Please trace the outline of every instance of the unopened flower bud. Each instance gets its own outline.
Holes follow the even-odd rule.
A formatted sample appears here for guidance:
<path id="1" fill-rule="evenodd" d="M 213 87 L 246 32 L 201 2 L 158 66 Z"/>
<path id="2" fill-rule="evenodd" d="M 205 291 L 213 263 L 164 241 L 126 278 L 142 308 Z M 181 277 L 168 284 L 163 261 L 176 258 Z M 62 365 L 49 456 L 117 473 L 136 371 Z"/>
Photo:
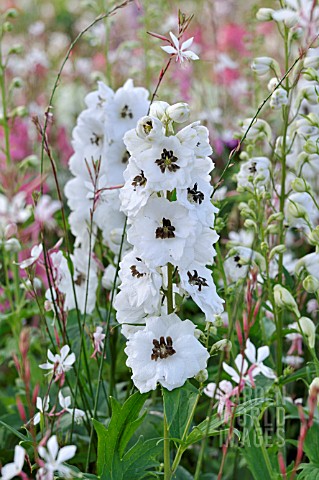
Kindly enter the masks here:
<path id="1" fill-rule="evenodd" d="M 4 232 L 4 238 L 7 239 L 8 239 L 16 235 L 18 230 L 17 226 L 15 223 L 11 223 L 5 227 Z"/>
<path id="2" fill-rule="evenodd" d="M 10 54 L 21 54 L 23 51 L 23 46 L 21 44 L 17 44 L 15 45 L 14 45 L 10 48 L 9 53 Z"/>
<path id="3" fill-rule="evenodd" d="M 309 293 L 316 293 L 319 289 L 319 280 L 315 277 L 312 275 L 308 275 L 303 281 L 303 286 L 305 290 Z"/>
<path id="4" fill-rule="evenodd" d="M 286 308 L 294 312 L 299 319 L 300 315 L 298 307 L 296 302 L 289 291 L 281 285 L 278 284 L 274 286 L 274 298 L 276 305 L 280 308 Z"/>
<path id="5" fill-rule="evenodd" d="M 230 340 L 226 339 L 222 339 L 214 344 L 211 349 L 211 353 L 218 351 L 230 351 L 232 347 L 232 343 Z"/>
<path id="6" fill-rule="evenodd" d="M 170 106 L 166 109 L 166 114 L 168 118 L 177 123 L 182 123 L 188 120 L 190 112 L 190 111 L 189 107 L 187 103 L 180 102 Z"/>
<path id="7" fill-rule="evenodd" d="M 313 397 L 316 397 L 317 395 L 317 401 L 319 406 L 319 377 L 316 377 L 311 383 L 309 387 L 309 395 Z"/>
<path id="8" fill-rule="evenodd" d="M 204 383 L 208 378 L 208 373 L 206 369 L 202 369 L 204 370 L 201 370 L 196 374 L 194 378 L 200 383 Z"/>
<path id="9" fill-rule="evenodd" d="M 4 247 L 6 251 L 11 252 L 17 253 L 18 252 L 21 250 L 21 245 L 19 241 L 15 238 L 11 238 L 5 242 Z"/>
<path id="10" fill-rule="evenodd" d="M 316 228 L 311 231 L 308 237 L 309 242 L 313 245 L 319 245 L 319 224 Z"/>
<path id="11" fill-rule="evenodd" d="M 5 17 L 8 18 L 16 18 L 18 15 L 18 11 L 14 8 L 9 8 L 5 13 Z"/>
<path id="12" fill-rule="evenodd" d="M 270 107 L 275 110 L 281 109 L 282 105 L 287 105 L 288 101 L 288 97 L 287 92 L 283 88 L 279 87 L 273 93 L 270 100 Z"/>
<path id="13" fill-rule="evenodd" d="M 310 139 L 308 139 L 303 147 L 305 152 L 309 154 L 318 154 L 318 145 Z"/>
<path id="14" fill-rule="evenodd" d="M 273 18 L 273 14 L 274 10 L 270 8 L 260 8 L 257 13 L 256 16 L 257 20 L 264 22 L 267 21 L 271 21 Z"/>
<path id="15" fill-rule="evenodd" d="M 318 82 L 319 78 L 317 71 L 313 68 L 308 67 L 303 73 L 306 80 L 310 81 L 314 81 Z"/>
<path id="16" fill-rule="evenodd" d="M 271 250 L 270 254 L 269 259 L 272 259 L 275 255 L 280 254 L 282 254 L 287 250 L 285 245 L 281 244 L 276 246 Z"/>
<path id="17" fill-rule="evenodd" d="M 261 76 L 266 74 L 271 70 L 269 69 L 274 68 L 274 61 L 275 60 L 270 57 L 258 57 L 253 60 L 251 67 L 251 68 L 257 75 L 261 75 Z"/>
<path id="18" fill-rule="evenodd" d="M 50 301 L 49 300 L 45 300 L 44 305 L 45 312 L 46 311 L 48 312 L 52 310 L 52 305 Z"/>
<path id="19" fill-rule="evenodd" d="M 279 83 L 277 78 L 275 77 L 271 79 L 270 80 L 268 83 L 267 87 L 269 91 L 270 92 L 271 92 L 277 87 L 278 83 Z"/>
<path id="20" fill-rule="evenodd" d="M 160 120 L 162 120 L 162 118 L 165 118 L 165 114 L 166 110 L 169 106 L 170 105 L 166 102 L 160 101 L 155 101 L 150 107 L 149 115 L 157 118 Z"/>
<path id="21" fill-rule="evenodd" d="M 304 66 L 305 68 L 309 68 L 318 69 L 319 67 L 319 56 L 315 55 L 310 55 L 304 59 Z M 311 50 L 311 49 L 307 51 L 310 52 Z"/>
<path id="22" fill-rule="evenodd" d="M 295 178 L 291 183 L 291 186 L 294 191 L 297 192 L 307 192 L 310 188 L 309 184 L 302 178 L 298 177 L 299 178 Z"/>
<path id="23" fill-rule="evenodd" d="M 310 318 L 306 317 L 301 317 L 298 322 L 301 330 L 301 333 L 307 338 L 309 345 L 309 347 L 313 349 L 315 345 L 315 334 L 316 328 L 313 322 Z"/>

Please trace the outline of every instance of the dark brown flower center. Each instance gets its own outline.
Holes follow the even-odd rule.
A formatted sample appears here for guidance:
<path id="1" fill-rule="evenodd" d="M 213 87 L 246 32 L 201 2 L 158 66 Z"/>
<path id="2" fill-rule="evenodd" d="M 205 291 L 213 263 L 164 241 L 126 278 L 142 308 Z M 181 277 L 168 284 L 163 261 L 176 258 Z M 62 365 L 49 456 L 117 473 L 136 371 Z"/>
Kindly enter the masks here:
<path id="1" fill-rule="evenodd" d="M 76 271 L 76 278 L 74 282 L 77 286 L 81 286 L 85 281 L 86 278 L 84 274 L 78 271 Z"/>
<path id="2" fill-rule="evenodd" d="M 237 268 L 241 268 L 242 266 L 242 264 L 238 262 L 240 262 L 240 256 L 238 255 L 237 254 L 234 258 L 235 263 L 236 261 L 236 266 Z"/>
<path id="3" fill-rule="evenodd" d="M 139 278 L 138 279 L 142 277 L 147 274 L 145 272 L 143 273 L 138 271 L 136 265 L 132 265 L 130 268 L 132 276 L 135 277 Z"/>
<path id="4" fill-rule="evenodd" d="M 148 121 L 143 124 L 143 128 L 146 135 L 148 135 L 151 131 L 153 129 L 153 125 L 151 120 Z"/>
<path id="5" fill-rule="evenodd" d="M 155 232 L 156 236 L 156 239 L 160 238 L 161 239 L 173 238 L 175 237 L 174 230 L 175 232 L 175 227 L 172 225 L 170 220 L 168 219 L 163 218 L 162 221 L 163 226 L 162 227 L 158 227 Z"/>
<path id="6" fill-rule="evenodd" d="M 102 141 L 102 137 L 101 135 L 97 135 L 94 131 L 92 134 L 92 138 L 91 136 L 90 139 L 92 145 L 95 144 L 97 146 L 99 146 L 101 139 Z"/>
<path id="7" fill-rule="evenodd" d="M 249 168 L 247 169 L 252 173 L 257 173 L 256 164 L 257 166 L 256 162 L 253 162 Z"/>
<path id="8" fill-rule="evenodd" d="M 164 173 L 167 168 L 169 172 L 175 172 L 181 167 L 175 163 L 178 159 L 174 154 L 172 150 L 168 151 L 168 150 L 164 148 L 160 159 L 157 159 L 155 162 L 159 167 L 162 173 Z"/>
<path id="9" fill-rule="evenodd" d="M 157 339 L 153 339 L 153 344 L 154 346 L 152 350 L 151 359 L 157 361 L 159 357 L 161 359 L 165 359 L 175 354 L 176 352 L 173 347 L 173 342 L 171 337 L 170 336 L 166 337 L 166 342 L 164 336 L 161 336 L 159 342 Z"/>
<path id="10" fill-rule="evenodd" d="M 127 150 L 122 157 L 122 160 L 121 160 L 123 164 L 126 164 L 128 161 L 130 157 L 130 154 Z"/>
<path id="11" fill-rule="evenodd" d="M 200 277 L 198 274 L 197 270 L 194 270 L 193 276 L 190 271 L 187 272 L 188 278 L 189 279 L 188 282 L 189 284 L 194 286 L 198 286 L 198 289 L 200 292 L 203 286 L 208 286 L 207 281 L 204 277 Z"/>
<path id="12" fill-rule="evenodd" d="M 134 188 L 135 186 L 134 190 L 136 190 L 136 187 L 139 186 L 145 186 L 147 182 L 147 180 L 145 176 L 144 175 L 144 171 L 142 170 L 141 169 L 141 173 L 133 178 L 132 185 Z"/>
<path id="13" fill-rule="evenodd" d="M 197 183 L 195 183 L 193 188 L 192 189 L 188 188 L 187 191 L 189 200 L 191 201 L 191 200 L 195 203 L 201 204 L 202 203 L 204 199 L 204 195 L 201 191 L 197 190 L 198 186 L 197 187 Z"/>
<path id="14" fill-rule="evenodd" d="M 129 117 L 131 119 L 133 118 L 133 114 L 131 109 L 130 109 L 128 105 L 126 105 L 122 108 L 121 113 L 121 117 L 124 118 Z"/>

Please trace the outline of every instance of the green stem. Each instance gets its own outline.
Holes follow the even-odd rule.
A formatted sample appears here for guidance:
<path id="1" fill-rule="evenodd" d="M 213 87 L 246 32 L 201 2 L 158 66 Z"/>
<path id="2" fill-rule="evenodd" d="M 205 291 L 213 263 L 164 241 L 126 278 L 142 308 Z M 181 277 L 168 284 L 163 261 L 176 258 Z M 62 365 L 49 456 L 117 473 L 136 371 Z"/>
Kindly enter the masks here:
<path id="1" fill-rule="evenodd" d="M 164 413 L 164 427 L 163 431 L 164 441 L 164 480 L 171 480 L 172 476 L 171 474 L 170 459 L 170 446 L 169 431 L 165 411 Z"/>
<path id="2" fill-rule="evenodd" d="M 6 86 L 5 88 L 5 66 L 3 63 L 1 43 L 0 45 L 0 85 L 2 102 L 3 116 L 3 124 L 5 143 L 5 150 L 6 160 L 7 166 L 11 164 L 10 144 L 9 137 L 9 129 L 7 111 Z M 1 28 L 1 39 L 2 41 L 3 32 Z"/>

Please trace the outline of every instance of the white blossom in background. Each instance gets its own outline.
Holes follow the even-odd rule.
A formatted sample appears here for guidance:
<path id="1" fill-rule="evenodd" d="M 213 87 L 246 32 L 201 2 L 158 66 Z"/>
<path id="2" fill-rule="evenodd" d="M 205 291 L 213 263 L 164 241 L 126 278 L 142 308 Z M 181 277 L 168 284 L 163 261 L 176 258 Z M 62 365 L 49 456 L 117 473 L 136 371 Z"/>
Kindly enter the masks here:
<path id="1" fill-rule="evenodd" d="M 15 448 L 14 457 L 14 461 L 5 465 L 1 468 L 1 475 L 0 479 L 3 480 L 9 480 L 13 479 L 21 473 L 24 463 L 25 456 L 26 452 L 24 448 L 19 445 L 16 445 Z"/>
<path id="2" fill-rule="evenodd" d="M 56 435 L 52 435 L 47 441 L 46 448 L 40 445 L 38 448 L 38 452 L 40 456 L 44 462 L 44 466 L 39 469 L 36 476 L 37 480 L 53 480 L 54 476 L 54 472 L 57 472 L 65 478 L 72 478 L 74 472 L 68 467 L 64 465 L 64 463 L 74 457 L 77 447 L 73 445 L 69 446 L 65 446 L 60 449 L 58 444 Z"/>
<path id="3" fill-rule="evenodd" d="M 263 346 L 257 349 L 252 342 L 248 339 L 246 343 L 246 348 L 244 353 L 248 359 L 255 367 L 253 371 L 254 376 L 260 373 L 266 377 L 272 379 L 276 378 L 275 374 L 271 368 L 264 365 L 263 361 L 270 355 L 269 346 Z"/>
<path id="4" fill-rule="evenodd" d="M 197 54 L 190 50 L 186 50 L 192 45 L 193 41 L 193 37 L 192 37 L 185 41 L 180 45 L 178 38 L 170 31 L 171 42 L 171 46 L 162 46 L 161 48 L 168 54 L 176 56 L 176 61 L 182 63 L 186 60 L 198 60 L 199 58 Z"/>
<path id="5" fill-rule="evenodd" d="M 48 395 L 42 399 L 41 397 L 37 397 L 36 402 L 36 406 L 39 411 L 40 412 L 37 412 L 33 419 L 33 424 L 36 425 L 40 423 L 41 417 L 44 413 L 48 411 L 49 407 L 50 399 Z"/>
<path id="6" fill-rule="evenodd" d="M 19 263 L 17 263 L 21 269 L 25 269 L 28 268 L 36 263 L 39 259 L 43 251 L 43 245 L 41 244 L 33 246 L 30 253 L 30 257 L 26 259 Z"/>
<path id="7" fill-rule="evenodd" d="M 240 170 L 237 176 L 238 190 L 241 191 L 245 189 L 254 191 L 255 189 L 261 191 L 267 189 L 270 183 L 270 175 L 271 165 L 269 159 L 265 157 L 254 157 L 243 163 L 241 163 Z"/>
<path id="8" fill-rule="evenodd" d="M 74 416 L 76 423 L 81 423 L 82 420 L 85 414 L 86 413 L 82 410 L 75 408 L 74 409 L 70 408 L 71 404 L 71 396 L 64 397 L 62 391 L 60 390 L 58 395 L 59 401 L 60 407 L 61 405 L 62 411 L 67 411 L 70 415 Z"/>
<path id="9" fill-rule="evenodd" d="M 48 349 L 47 355 L 49 361 L 43 364 L 39 365 L 40 369 L 49 370 L 48 374 L 54 374 L 56 381 L 68 371 L 72 369 L 72 367 L 75 362 L 76 358 L 74 353 L 69 353 L 71 348 L 67 345 L 64 345 L 61 349 L 59 354 L 54 354 Z"/>

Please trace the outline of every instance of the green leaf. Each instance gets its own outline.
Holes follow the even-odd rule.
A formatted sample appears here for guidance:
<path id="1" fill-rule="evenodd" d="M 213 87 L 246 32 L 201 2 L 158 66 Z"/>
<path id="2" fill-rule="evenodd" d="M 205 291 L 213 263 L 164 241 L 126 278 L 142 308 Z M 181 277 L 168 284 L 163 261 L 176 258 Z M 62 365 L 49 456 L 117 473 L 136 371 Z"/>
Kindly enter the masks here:
<path id="1" fill-rule="evenodd" d="M 29 438 L 21 433 L 17 430 L 4 422 L 0 420 L 0 424 L 16 436 L 21 440 L 25 442 L 29 442 Z"/>
<path id="2" fill-rule="evenodd" d="M 164 412 L 165 412 L 169 429 L 170 437 L 180 439 L 183 437 L 187 423 L 198 397 L 198 390 L 188 381 L 184 386 L 170 391 L 163 389 Z"/>
<path id="3" fill-rule="evenodd" d="M 111 398 L 112 416 L 108 427 L 93 419 L 93 422 L 98 438 L 97 468 L 102 480 L 106 480 L 110 479 L 119 480 L 124 477 L 125 472 L 130 468 L 134 471 L 139 470 L 140 474 L 152 464 L 151 460 L 153 449 L 149 452 L 145 451 L 145 446 L 147 442 L 140 440 L 125 454 L 125 450 L 134 433 L 144 419 L 145 415 L 139 416 L 140 411 L 144 404 L 148 394 L 143 395 L 137 392 L 127 399 L 123 405 L 113 398 Z M 136 455 L 136 460 L 137 464 L 134 466 L 135 459 L 134 454 Z M 130 476 L 125 478 L 131 478 Z"/>
<path id="4" fill-rule="evenodd" d="M 247 463 L 249 469 L 253 476 L 254 480 L 258 480 L 262 479 L 267 480 L 271 480 L 275 477 L 271 467 L 271 462 L 267 451 L 264 444 L 263 439 L 262 432 L 258 433 L 260 428 L 258 421 L 257 422 L 256 428 L 250 428 L 249 433 L 245 438 L 244 447 L 242 451 L 244 457 Z"/>
<path id="5" fill-rule="evenodd" d="M 298 480 L 319 480 L 319 464 L 305 464 L 305 463 L 299 465 L 298 470 L 301 469 L 303 470 L 298 474 Z"/>
<path id="6" fill-rule="evenodd" d="M 176 472 L 173 477 L 173 480 L 193 480 L 194 477 L 183 467 L 181 466 L 179 466 L 176 471 Z"/>
<path id="7" fill-rule="evenodd" d="M 132 480 L 139 480 L 152 474 L 149 469 L 158 465 L 158 462 L 155 460 L 158 455 L 162 453 L 163 447 L 161 439 L 152 439 L 144 441 L 141 436 L 138 441 L 125 455 L 123 458 L 123 480 L 129 479 Z M 114 480 L 118 480 L 118 476 L 113 476 Z"/>
<path id="8" fill-rule="evenodd" d="M 319 425 L 315 422 L 312 427 L 309 430 L 306 437 L 304 445 L 304 450 L 310 461 L 310 462 L 319 464 Z"/>

